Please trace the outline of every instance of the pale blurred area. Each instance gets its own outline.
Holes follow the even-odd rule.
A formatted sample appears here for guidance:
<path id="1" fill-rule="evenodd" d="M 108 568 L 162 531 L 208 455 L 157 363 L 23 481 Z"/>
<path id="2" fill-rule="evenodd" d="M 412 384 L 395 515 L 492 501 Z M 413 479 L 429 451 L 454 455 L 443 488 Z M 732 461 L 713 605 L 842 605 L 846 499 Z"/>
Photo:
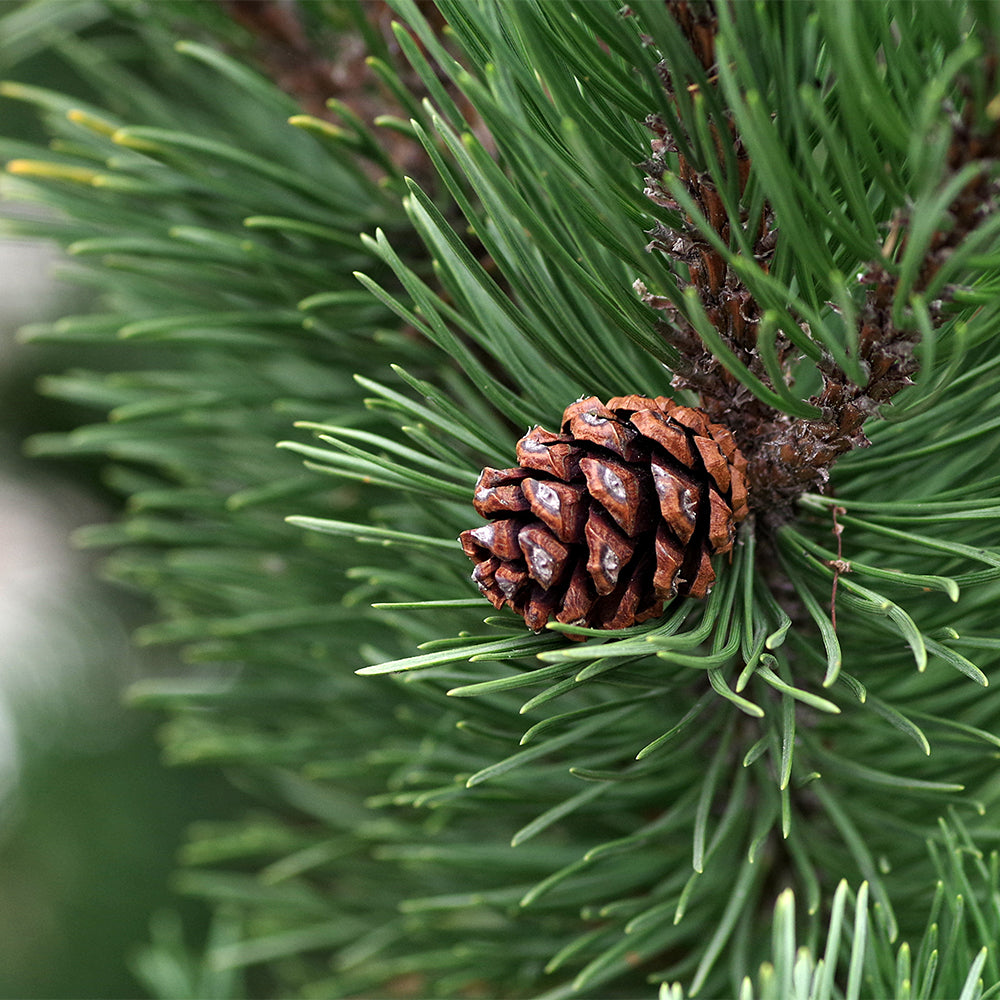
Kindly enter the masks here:
<path id="1" fill-rule="evenodd" d="M 122 664 L 128 648 L 119 623 L 108 609 L 101 610 L 97 591 L 80 554 L 72 552 L 67 539 L 74 526 L 108 516 L 102 506 L 82 488 L 31 466 L 18 455 L 21 444 L 9 428 L 0 427 L 0 821 L 4 816 L 18 787 L 23 742 L 86 738 L 88 730 L 109 736 L 106 716 L 112 711 L 109 700 L 123 680 L 121 667 L 108 672 L 90 661 Z M 21 357 L 14 333 L 23 324 L 57 316 L 68 297 L 51 279 L 56 252 L 44 245 L 21 241 L 0 241 L 0 385 L 8 386 L 19 377 Z M 19 710 L 30 717 L 39 711 L 50 719 L 45 730 L 24 733 L 18 723 Z"/>
<path id="2" fill-rule="evenodd" d="M 104 513 L 89 498 L 58 482 L 17 478 L 0 469 L 0 804 L 1 811 L 16 790 L 21 763 L 21 743 L 73 740 L 74 745 L 115 740 L 112 717 L 120 714 L 116 694 L 127 678 L 131 654 L 113 608 L 105 607 L 78 555 L 70 550 L 66 536 L 78 517 L 89 509 L 94 520 Z M 17 723 L 19 714 L 46 716 L 49 726 L 24 733 Z"/>
<path id="3" fill-rule="evenodd" d="M 22 460 L 17 429 L 0 426 L 0 822 L 6 817 L 16 796 L 22 764 L 22 744 L 85 738 L 88 731 L 108 733 L 109 700 L 123 679 L 121 669 L 97 669 L 94 662 L 121 663 L 126 645 L 119 622 L 103 609 L 82 557 L 70 549 L 67 536 L 76 525 L 107 516 L 99 503 L 81 487 Z M 15 396 L 5 401 L 22 403 L 24 387 L 15 387 L 18 380 L 31 377 L 15 335 L 20 325 L 57 316 L 69 297 L 51 280 L 56 251 L 40 243 L 0 240 L 0 385 Z M 41 714 L 47 725 L 26 732 L 18 717 L 33 718 Z M 17 417 L 22 427 L 31 421 L 20 405 Z"/>
<path id="4" fill-rule="evenodd" d="M 185 826 L 195 818 L 215 815 L 231 801 L 218 775 L 192 770 L 167 770 L 159 762 L 154 730 L 161 720 L 126 708 L 122 700 L 130 681 L 153 670 L 174 670 L 174 653 L 137 653 L 128 634 L 151 614 L 143 600 L 99 581 L 100 554 L 75 551 L 70 540 L 74 528 L 115 519 L 117 499 L 101 490 L 99 465 L 27 459 L 23 441 L 33 433 L 59 432 L 103 417 L 42 398 L 32 388 L 39 376 L 95 363 L 72 349 L 18 343 L 17 328 L 87 308 L 74 291 L 51 280 L 59 259 L 54 249 L 38 243 L 0 239 L 0 998 L 124 998 L 144 995 L 129 969 L 130 957 L 147 942 L 150 917 L 165 907 L 177 908 L 168 886 Z M 200 905 L 183 903 L 189 927 L 203 921 Z"/>
<path id="5" fill-rule="evenodd" d="M 34 434 L 57 434 L 105 418 L 102 413 L 41 396 L 34 387 L 41 376 L 115 364 L 107 351 L 17 341 L 18 328 L 89 310 L 89 300 L 79 286 L 52 279 L 65 265 L 54 245 L 4 236 L 2 217 L 46 210 L 4 202 L 0 191 L 0 1000 L 53 1000 L 57 998 L 121 1000 L 147 995 L 129 967 L 134 954 L 149 943 L 152 917 L 179 909 L 193 946 L 208 920 L 201 902 L 179 900 L 169 888 L 185 828 L 191 821 L 233 814 L 235 797 L 219 773 L 194 768 L 169 770 L 162 765 L 155 736 L 162 718 L 125 707 L 125 694 L 133 679 L 179 669 L 175 650 L 137 652 L 128 638 L 134 628 L 155 616 L 146 598 L 100 582 L 101 552 L 78 552 L 70 542 L 74 529 L 120 517 L 120 500 L 102 486 L 100 460 L 28 459 L 24 442 Z M 55 89 L 81 87 L 81 81 L 49 46 L 56 28 L 70 32 L 109 16 L 104 4 L 55 4 L 48 11 L 59 14 L 47 29 L 0 37 L 0 76 Z M 0 137 L 48 144 L 34 112 L 16 101 L 0 100 Z M 0 0 L 0 14 L 18 8 L 7 0 Z"/>

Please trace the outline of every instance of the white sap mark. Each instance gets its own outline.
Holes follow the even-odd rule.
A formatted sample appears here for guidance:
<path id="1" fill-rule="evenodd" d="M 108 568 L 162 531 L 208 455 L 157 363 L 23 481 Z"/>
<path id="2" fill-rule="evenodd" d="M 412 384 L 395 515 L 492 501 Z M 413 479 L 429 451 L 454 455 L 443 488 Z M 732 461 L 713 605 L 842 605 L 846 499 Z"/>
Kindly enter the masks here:
<path id="1" fill-rule="evenodd" d="M 696 503 L 697 497 L 694 491 L 690 489 L 684 489 L 681 494 L 681 507 L 684 514 L 687 519 L 693 523 L 696 519 Z"/>
<path id="2" fill-rule="evenodd" d="M 620 503 L 625 503 L 627 498 L 626 491 L 623 483 L 619 476 L 607 466 L 601 466 L 599 476 L 601 481 L 613 499 Z"/>
<path id="3" fill-rule="evenodd" d="M 607 423 L 607 418 L 604 417 L 593 411 L 586 411 L 581 415 L 584 422 L 592 426 L 598 426 Z"/>
<path id="4" fill-rule="evenodd" d="M 482 488 L 476 492 L 475 497 L 477 501 L 483 502 L 487 501 L 490 497 L 491 491 L 489 488 Z"/>
<path id="5" fill-rule="evenodd" d="M 488 524 L 475 529 L 471 533 L 472 537 L 481 545 L 487 548 L 491 549 L 495 540 L 495 528 L 493 524 Z"/>
<path id="6" fill-rule="evenodd" d="M 560 512 L 561 504 L 558 493 L 552 486 L 545 483 L 540 483 L 537 487 L 535 493 L 538 500 L 545 509 L 552 513 L 557 514 Z"/>
<path id="7" fill-rule="evenodd" d="M 539 582 L 546 586 L 550 583 L 554 570 L 554 562 L 551 556 L 538 544 L 527 540 L 524 545 L 527 549 L 526 555 L 535 577 Z"/>
<path id="8" fill-rule="evenodd" d="M 518 581 L 506 578 L 498 577 L 496 583 L 505 598 L 510 599 L 515 595 L 519 585 Z"/>
<path id="9" fill-rule="evenodd" d="M 612 548 L 605 546 L 600 558 L 600 563 L 602 571 L 611 579 L 616 579 L 621 565 L 619 557 Z"/>

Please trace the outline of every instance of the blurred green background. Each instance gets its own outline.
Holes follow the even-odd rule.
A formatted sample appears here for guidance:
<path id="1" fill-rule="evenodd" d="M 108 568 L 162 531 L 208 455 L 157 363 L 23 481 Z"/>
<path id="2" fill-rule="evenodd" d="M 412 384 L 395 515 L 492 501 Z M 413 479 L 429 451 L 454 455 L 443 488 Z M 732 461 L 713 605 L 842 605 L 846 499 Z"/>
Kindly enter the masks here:
<path id="1" fill-rule="evenodd" d="M 128 633 L 147 616 L 143 601 L 99 582 L 99 558 L 74 551 L 69 537 L 76 527 L 115 518 L 115 499 L 102 488 L 97 464 L 32 461 L 23 456 L 24 440 L 33 433 L 65 430 L 94 419 L 96 415 L 41 397 L 34 388 L 39 377 L 71 367 L 75 360 L 61 351 L 17 344 L 16 331 L 23 323 L 47 320 L 80 308 L 80 292 L 52 280 L 60 264 L 52 247 L 0 238 L 0 996 L 28 998 L 130 998 L 144 993 L 129 969 L 130 956 L 148 940 L 151 917 L 164 909 L 182 909 L 185 925 L 196 935 L 208 919 L 199 904 L 171 896 L 170 879 L 187 822 L 231 815 L 236 795 L 218 773 L 167 769 L 159 761 L 155 732 L 158 719 L 126 708 L 122 700 L 132 679 L 174 667 L 131 648 Z M 14 52 L 7 48 L 0 75 L 53 88 L 78 86 L 46 51 Z M 27 138 L 35 124 L 15 103 L 0 102 L 0 134 L 7 138 Z M 0 204 L 0 213 L 19 210 Z M 0 2 L 0 14 L 14 5 Z"/>
<path id="2" fill-rule="evenodd" d="M 233 795 L 219 774 L 165 769 L 159 761 L 155 738 L 156 719 L 126 708 L 122 700 L 130 680 L 168 667 L 131 648 L 127 633 L 145 617 L 142 602 L 100 583 L 94 558 L 74 551 L 69 540 L 73 528 L 116 516 L 94 468 L 29 461 L 22 457 L 23 438 L 34 432 L 71 428 L 81 416 L 38 396 L 33 387 L 38 375 L 62 368 L 68 359 L 14 344 L 18 323 L 59 314 L 61 293 L 43 280 L 53 261 L 29 246 L 0 243 L 0 608 L 0 997 L 131 997 L 142 992 L 128 970 L 128 956 L 147 939 L 151 913 L 177 905 L 168 882 L 186 823 L 194 819 L 229 815 Z M 185 922 L 196 928 L 204 922 L 195 903 L 188 903 Z"/>

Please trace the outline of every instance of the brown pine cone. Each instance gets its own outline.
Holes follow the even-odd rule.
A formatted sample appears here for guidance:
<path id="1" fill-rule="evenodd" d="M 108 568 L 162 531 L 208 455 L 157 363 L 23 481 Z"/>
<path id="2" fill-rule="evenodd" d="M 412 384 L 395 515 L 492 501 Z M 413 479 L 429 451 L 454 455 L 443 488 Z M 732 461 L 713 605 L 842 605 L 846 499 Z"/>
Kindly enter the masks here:
<path id="1" fill-rule="evenodd" d="M 561 435 L 535 427 L 517 443 L 518 468 L 483 470 L 476 488 L 473 507 L 492 523 L 463 532 L 459 539 L 467 555 L 476 563 L 472 578 L 496 609 L 508 604 L 537 632 L 552 616 L 560 623 L 615 630 L 662 615 L 666 602 L 677 596 L 706 597 L 715 579 L 710 556 L 732 549 L 736 524 L 747 515 L 746 463 L 727 427 L 710 422 L 703 410 L 680 406 L 665 397 L 616 396 L 605 405 L 595 397 L 581 399 L 564 410 Z"/>

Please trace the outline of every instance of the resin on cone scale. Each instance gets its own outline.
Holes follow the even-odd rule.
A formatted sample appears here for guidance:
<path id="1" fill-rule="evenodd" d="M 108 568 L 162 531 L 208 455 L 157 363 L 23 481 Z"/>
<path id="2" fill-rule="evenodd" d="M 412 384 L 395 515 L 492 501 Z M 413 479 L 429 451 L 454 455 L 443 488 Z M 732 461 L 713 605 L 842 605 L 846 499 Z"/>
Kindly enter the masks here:
<path id="1" fill-rule="evenodd" d="M 706 597 L 716 579 L 710 557 L 732 550 L 737 525 L 747 514 L 746 462 L 727 427 L 711 422 L 702 410 L 679 405 L 667 398 L 629 395 L 602 402 L 596 397 L 583 398 L 565 409 L 559 434 L 535 427 L 517 443 L 517 468 L 482 470 L 472 505 L 490 523 L 461 533 L 461 546 L 475 564 L 472 579 L 496 608 L 511 607 L 536 632 L 552 617 L 560 623 L 612 630 L 659 617 L 673 597 Z"/>

